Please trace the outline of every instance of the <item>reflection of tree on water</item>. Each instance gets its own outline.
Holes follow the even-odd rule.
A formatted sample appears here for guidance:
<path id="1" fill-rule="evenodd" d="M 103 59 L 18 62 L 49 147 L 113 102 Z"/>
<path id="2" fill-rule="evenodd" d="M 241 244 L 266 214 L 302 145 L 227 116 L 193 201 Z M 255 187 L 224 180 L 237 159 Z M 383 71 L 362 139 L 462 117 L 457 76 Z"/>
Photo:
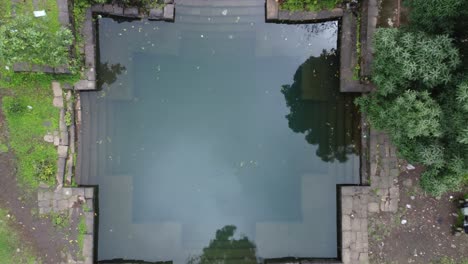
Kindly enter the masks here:
<path id="1" fill-rule="evenodd" d="M 305 35 L 305 36 L 309 41 L 311 37 L 318 36 L 318 35 L 324 33 L 322 32 L 328 31 L 332 32 L 332 36 L 336 36 L 338 32 L 338 24 L 336 21 L 319 23 L 305 24 L 300 24 L 297 26 L 303 29 L 307 32 L 309 33 Z"/>
<path id="2" fill-rule="evenodd" d="M 338 89 L 339 85 L 339 80 L 338 76 L 339 68 L 337 57 L 335 50 L 327 51 L 324 50 L 319 57 L 311 57 L 298 68 L 294 76 L 294 83 L 291 85 L 283 85 L 282 89 L 287 105 L 290 109 L 290 113 L 286 117 L 288 120 L 289 126 L 295 133 L 304 133 L 307 141 L 311 144 L 318 144 L 318 148 L 316 154 L 324 161 L 332 161 L 336 160 L 343 162 L 347 160 L 347 154 L 358 153 L 359 141 L 360 136 L 358 126 L 360 118 L 356 107 L 353 102 L 354 95 L 340 93 Z"/>
<path id="3" fill-rule="evenodd" d="M 110 64 L 108 62 L 104 63 L 98 63 L 97 72 L 98 73 L 97 84 L 100 89 L 105 84 L 110 85 L 116 81 L 118 76 L 119 75 L 124 71 L 126 70 L 125 66 L 123 66 L 119 63 L 115 64 Z"/>
<path id="4" fill-rule="evenodd" d="M 249 241 L 247 237 L 242 236 L 238 239 L 233 238 L 236 230 L 236 227 L 232 225 L 228 225 L 216 231 L 216 235 L 214 239 L 210 241 L 209 245 L 203 249 L 203 253 L 199 256 L 190 258 L 187 264 L 257 264 L 256 251 L 256 247 L 253 242 Z"/>

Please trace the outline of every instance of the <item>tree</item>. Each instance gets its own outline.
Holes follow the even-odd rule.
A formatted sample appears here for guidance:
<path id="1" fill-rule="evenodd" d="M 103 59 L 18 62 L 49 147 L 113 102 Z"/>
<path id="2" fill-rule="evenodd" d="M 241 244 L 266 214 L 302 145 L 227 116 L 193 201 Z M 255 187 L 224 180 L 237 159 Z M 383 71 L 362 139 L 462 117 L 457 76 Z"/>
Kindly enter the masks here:
<path id="1" fill-rule="evenodd" d="M 453 30 L 457 20 L 461 15 L 463 11 L 463 7 L 467 0 L 408 0 L 407 2 L 410 9 L 409 17 L 411 26 L 419 30 L 434 34 L 450 34 Z"/>

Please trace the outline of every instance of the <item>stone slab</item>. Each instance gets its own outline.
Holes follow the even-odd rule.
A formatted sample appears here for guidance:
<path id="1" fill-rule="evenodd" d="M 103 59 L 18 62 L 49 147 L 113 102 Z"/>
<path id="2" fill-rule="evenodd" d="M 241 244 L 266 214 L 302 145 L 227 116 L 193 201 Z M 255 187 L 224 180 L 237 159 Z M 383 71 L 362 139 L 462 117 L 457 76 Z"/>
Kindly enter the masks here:
<path id="1" fill-rule="evenodd" d="M 53 102 L 53 106 L 57 107 L 58 108 L 63 108 L 64 105 L 63 98 L 62 96 L 56 96 L 58 97 L 54 97 Z"/>
<path id="2" fill-rule="evenodd" d="M 58 156 L 61 158 L 66 158 L 68 154 L 68 146 L 59 145 L 57 149 L 58 151 Z"/>
<path id="3" fill-rule="evenodd" d="M 96 89 L 96 85 L 94 81 L 82 80 L 81 80 L 77 82 L 74 87 L 76 88 L 74 89 L 80 91 L 85 90 L 94 90 Z"/>
<path id="4" fill-rule="evenodd" d="M 175 5 L 173 4 L 168 4 L 164 6 L 163 12 L 163 16 L 164 20 L 169 21 L 174 21 L 175 11 Z"/>
<path id="5" fill-rule="evenodd" d="M 275 21 L 273 20 L 278 20 L 279 16 L 279 3 L 275 0 L 267 0 L 266 3 L 266 18 L 267 22 L 269 20 Z"/>
<path id="6" fill-rule="evenodd" d="M 138 8 L 134 7 L 127 7 L 129 8 L 124 8 L 123 13 L 124 16 L 131 17 L 135 17 L 135 18 L 139 16 L 139 12 Z"/>
<path id="7" fill-rule="evenodd" d="M 164 18 L 163 17 L 163 9 L 159 8 L 152 8 L 154 9 L 150 9 L 148 17 L 148 19 L 156 20 Z"/>
<path id="8" fill-rule="evenodd" d="M 52 88 L 54 96 L 54 97 L 58 97 L 62 96 L 62 90 L 59 82 L 55 81 L 53 81 L 52 84 Z"/>

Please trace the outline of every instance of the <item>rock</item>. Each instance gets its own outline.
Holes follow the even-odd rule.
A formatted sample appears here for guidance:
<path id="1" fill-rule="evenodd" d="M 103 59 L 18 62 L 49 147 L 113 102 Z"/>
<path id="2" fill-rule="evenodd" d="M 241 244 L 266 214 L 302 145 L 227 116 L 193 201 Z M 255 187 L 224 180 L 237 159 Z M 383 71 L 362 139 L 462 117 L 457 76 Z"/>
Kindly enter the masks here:
<path id="1" fill-rule="evenodd" d="M 54 141 L 54 136 L 50 134 L 48 134 L 44 136 L 44 141 L 45 141 L 49 143 L 53 143 Z"/>
<path id="2" fill-rule="evenodd" d="M 409 209 L 411 209 L 411 205 L 410 204 L 406 204 L 406 208 Z"/>
<path id="3" fill-rule="evenodd" d="M 406 187 L 411 187 L 412 185 L 412 180 L 411 179 L 407 179 L 403 181 L 403 185 Z"/>
<path id="4" fill-rule="evenodd" d="M 401 220 L 401 224 L 405 225 L 406 223 L 407 225 L 407 220 L 403 219 Z"/>
<path id="5" fill-rule="evenodd" d="M 415 196 L 410 196 L 411 201 L 412 200 L 415 200 Z"/>
<path id="6" fill-rule="evenodd" d="M 406 167 L 407 170 L 414 170 L 415 168 L 412 164 L 408 164 Z"/>

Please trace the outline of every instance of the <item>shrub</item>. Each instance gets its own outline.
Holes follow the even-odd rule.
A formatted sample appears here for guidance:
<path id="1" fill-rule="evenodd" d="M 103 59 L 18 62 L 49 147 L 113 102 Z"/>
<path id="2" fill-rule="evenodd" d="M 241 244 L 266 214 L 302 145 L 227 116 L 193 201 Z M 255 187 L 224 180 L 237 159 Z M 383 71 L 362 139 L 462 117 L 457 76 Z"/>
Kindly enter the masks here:
<path id="1" fill-rule="evenodd" d="M 335 7 L 339 1 L 337 0 L 284 0 L 281 5 L 281 8 L 287 10 L 294 11 L 303 10 L 314 11 L 318 11 L 326 9 L 331 9 Z"/>
<path id="2" fill-rule="evenodd" d="M 456 21 L 461 15 L 463 3 L 467 0 L 409 0 L 407 3 L 411 11 L 409 14 L 410 24 L 416 29 L 435 34 L 442 33 L 450 33 L 453 31 Z"/>
<path id="3" fill-rule="evenodd" d="M 398 150 L 399 156 L 411 162 L 418 163 L 425 165 L 426 169 L 421 178 L 421 186 L 427 191 L 434 195 L 438 196 L 450 190 L 456 190 L 467 180 L 468 170 L 468 83 L 458 72 L 460 61 L 457 49 L 450 38 L 446 36 L 430 36 L 423 33 L 403 32 L 397 29 L 379 29 L 375 36 L 375 54 L 373 79 L 378 88 L 372 95 L 360 97 L 356 101 L 362 111 L 366 113 L 370 123 L 376 128 L 387 132 Z"/>
<path id="4" fill-rule="evenodd" d="M 375 59 L 373 63 L 373 69 L 374 73 L 372 79 L 378 88 L 378 93 L 385 95 L 392 93 L 402 92 L 411 86 L 413 88 L 417 88 L 422 85 L 426 88 L 432 88 L 442 84 L 448 84 L 452 78 L 453 72 L 459 65 L 460 61 L 458 51 L 448 36 L 441 36 L 431 37 L 422 33 L 402 32 L 397 29 L 378 29 L 375 34 Z"/>
<path id="5" fill-rule="evenodd" d="M 33 18 L 29 16 L 19 16 L 0 26 L 0 61 L 7 64 L 12 64 L 16 62 L 27 62 L 40 65 L 48 65 L 53 67 L 57 66 L 70 64 L 69 53 L 69 48 L 73 41 L 73 37 L 72 32 L 68 29 L 62 28 L 56 32 L 51 32 L 47 26 L 46 21 L 47 18 Z"/>

